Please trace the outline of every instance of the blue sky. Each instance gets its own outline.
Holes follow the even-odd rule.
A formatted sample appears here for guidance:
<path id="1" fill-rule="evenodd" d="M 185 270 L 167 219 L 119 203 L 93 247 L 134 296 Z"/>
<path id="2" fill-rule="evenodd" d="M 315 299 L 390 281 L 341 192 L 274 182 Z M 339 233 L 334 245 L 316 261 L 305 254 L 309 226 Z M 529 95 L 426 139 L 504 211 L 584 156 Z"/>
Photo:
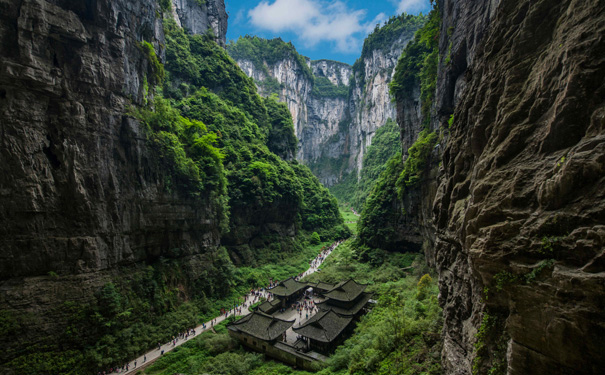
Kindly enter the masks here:
<path id="1" fill-rule="evenodd" d="M 266 38 L 280 37 L 286 42 L 291 41 L 300 53 L 313 59 L 330 59 L 352 64 L 360 56 L 363 40 L 374 28 L 377 23 L 386 21 L 390 16 L 400 14 L 404 11 L 411 14 L 428 13 L 430 9 L 429 0 L 342 0 L 338 1 L 316 0 L 225 0 L 229 18 L 227 40 L 235 40 L 241 35 L 255 35 Z"/>

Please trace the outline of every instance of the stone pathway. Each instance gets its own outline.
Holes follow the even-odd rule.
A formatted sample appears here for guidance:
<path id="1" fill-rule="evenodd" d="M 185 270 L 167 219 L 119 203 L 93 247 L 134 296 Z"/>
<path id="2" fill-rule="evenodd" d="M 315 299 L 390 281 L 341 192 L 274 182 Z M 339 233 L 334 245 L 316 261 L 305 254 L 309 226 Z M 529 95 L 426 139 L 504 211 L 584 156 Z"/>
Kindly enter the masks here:
<path id="1" fill-rule="evenodd" d="M 135 374 L 136 372 L 148 367 L 161 356 L 162 350 L 166 353 L 207 331 L 212 329 L 212 321 L 205 322 L 206 329 L 202 324 L 195 328 L 195 335 L 190 335 L 188 339 L 179 339 L 174 346 L 171 342 L 161 345 L 160 349 L 156 348 L 139 357 L 134 360 L 129 362 L 129 370 L 110 373 L 109 375 L 116 375 Z M 331 253 L 341 242 L 337 242 L 333 249 L 326 253 L 321 261 L 316 258 L 315 264 L 302 274 L 303 277 L 318 271 L 319 267 Z M 215 325 L 220 323 L 233 314 L 232 310 L 229 310 L 227 317 L 223 314 L 213 319 Z M 298 313 L 289 309 L 282 315 L 286 316 L 295 315 L 296 319 L 295 325 L 299 324 L 300 319 Z M 295 340 L 295 335 L 291 328 L 287 334 L 288 342 L 293 343 Z M 252 304 L 253 296 L 249 294 L 244 296 L 244 303 Z M 251 313 L 247 308 L 242 308 L 241 313 L 236 313 L 235 316 L 243 316 Z M 267 291 L 263 291 L 260 296 L 267 298 Z M 303 312 L 302 321 L 307 321 Z M 314 300 L 320 301 L 319 297 Z M 133 367 L 136 361 L 137 366 Z M 290 316 L 288 320 L 293 319 Z M 279 317 L 282 318 L 281 314 Z M 146 355 L 146 360 L 144 360 Z"/>

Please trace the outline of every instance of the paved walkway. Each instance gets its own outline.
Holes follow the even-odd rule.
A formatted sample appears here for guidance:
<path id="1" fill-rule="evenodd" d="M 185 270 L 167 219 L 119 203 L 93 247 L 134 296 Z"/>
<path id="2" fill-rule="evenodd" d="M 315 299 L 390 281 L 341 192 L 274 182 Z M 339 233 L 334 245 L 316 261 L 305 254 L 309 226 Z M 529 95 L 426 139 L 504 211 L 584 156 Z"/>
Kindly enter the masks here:
<path id="1" fill-rule="evenodd" d="M 129 362 L 129 370 L 125 371 L 119 371 L 111 373 L 108 375 L 121 374 L 133 374 L 149 366 L 162 355 L 162 351 L 166 353 L 207 331 L 212 329 L 213 325 L 212 323 L 217 324 L 223 321 L 229 316 L 234 315 L 233 310 L 229 310 L 227 315 L 223 314 L 218 316 L 212 320 L 205 323 L 205 329 L 203 324 L 196 327 L 194 335 L 189 335 L 187 339 L 178 339 L 175 344 L 171 342 L 163 344 L 160 348 L 156 348 L 139 357 L 134 360 Z M 303 277 L 318 271 L 320 266 L 327 257 L 342 241 L 338 241 L 331 250 L 320 253 L 311 263 L 311 267 L 302 274 Z M 243 295 L 244 301 L 249 306 L 255 302 L 255 296 L 251 294 Z M 295 311 L 288 309 L 283 316 L 289 316 L 295 314 L 297 319 L 295 325 L 300 323 L 299 314 Z M 288 342 L 294 343 L 295 339 L 295 335 L 291 328 L 287 334 Z M 244 316 L 251 312 L 246 308 L 240 307 L 241 312 L 235 312 L 236 316 Z M 267 298 L 267 294 L 271 290 L 265 290 L 261 292 L 261 297 Z M 303 311 L 302 322 L 306 321 L 305 314 Z M 321 299 L 315 298 L 318 302 Z M 319 257 L 323 254 L 323 258 Z M 281 314 L 279 317 L 282 318 Z"/>

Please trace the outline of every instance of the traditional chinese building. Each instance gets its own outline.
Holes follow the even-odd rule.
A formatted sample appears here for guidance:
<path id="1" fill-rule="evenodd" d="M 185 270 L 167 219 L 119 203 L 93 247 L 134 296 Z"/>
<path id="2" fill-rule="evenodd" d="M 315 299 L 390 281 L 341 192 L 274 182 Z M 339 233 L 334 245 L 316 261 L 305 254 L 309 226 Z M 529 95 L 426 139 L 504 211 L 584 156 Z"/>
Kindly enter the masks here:
<path id="1" fill-rule="evenodd" d="M 297 281 L 292 277 L 280 282 L 280 283 L 276 286 L 269 291 L 281 301 L 281 307 L 285 307 L 292 303 L 302 296 L 305 290 L 308 286 L 308 284 Z"/>
<path id="2" fill-rule="evenodd" d="M 330 309 L 324 311 L 320 311 L 299 327 L 294 327 L 293 331 L 298 334 L 307 338 L 308 341 L 307 350 L 315 350 L 321 353 L 330 353 L 347 338 L 344 333 L 353 329 L 351 324 L 354 318 L 352 315 L 340 314 Z"/>
<path id="3" fill-rule="evenodd" d="M 342 344 L 353 330 L 357 319 L 364 311 L 370 301 L 371 294 L 365 292 L 367 285 L 360 284 L 351 279 L 334 285 L 321 282 L 317 283 L 302 283 L 290 278 L 281 282 L 269 291 L 277 298 L 271 301 L 266 301 L 259 305 L 256 311 L 228 325 L 229 334 L 238 340 L 245 346 L 287 363 L 306 369 L 313 369 L 312 363 L 318 360 L 322 361 L 326 359 L 325 355 L 331 353 L 338 345 Z M 319 312 L 312 316 L 302 324 L 296 327 L 292 327 L 296 320 L 287 320 L 276 318 L 280 314 L 289 318 L 293 313 L 296 317 L 297 311 L 286 310 L 278 312 L 282 307 L 286 307 L 303 296 L 305 290 L 309 287 L 313 288 L 314 292 L 326 298 L 323 302 L 316 302 Z M 293 343 L 283 341 L 285 334 L 291 327 L 293 332 L 303 338 Z"/>
<path id="4" fill-rule="evenodd" d="M 355 317 L 358 317 L 362 311 L 368 304 L 373 294 L 364 292 L 367 286 L 368 285 L 360 284 L 351 279 L 340 283 L 324 294 L 326 298 L 325 301 L 317 303 L 318 308 L 323 311 L 332 310 L 337 313 L 345 315 L 351 315 Z"/>
<path id="5" fill-rule="evenodd" d="M 284 333 L 293 325 L 294 320 L 288 321 L 276 318 L 262 312 L 256 311 L 232 323 L 227 326 L 230 335 L 238 340 L 246 346 L 256 351 L 262 352 L 266 352 L 268 348 L 277 342 L 282 340 Z"/>

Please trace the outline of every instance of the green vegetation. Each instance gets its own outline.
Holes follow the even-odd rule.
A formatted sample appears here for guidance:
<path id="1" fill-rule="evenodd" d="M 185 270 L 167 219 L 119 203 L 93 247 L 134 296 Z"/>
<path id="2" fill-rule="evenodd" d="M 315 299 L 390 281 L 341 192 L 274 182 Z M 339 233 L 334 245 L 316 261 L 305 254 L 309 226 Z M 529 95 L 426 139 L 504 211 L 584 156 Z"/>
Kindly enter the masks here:
<path id="1" fill-rule="evenodd" d="M 473 361 L 472 371 L 473 375 L 483 374 L 494 375 L 501 375 L 506 374 L 507 365 L 506 356 L 508 338 L 505 332 L 505 321 L 504 317 L 497 314 L 492 314 L 487 309 L 483 314 L 482 322 L 476 335 L 476 341 L 474 345 L 476 355 Z"/>
<path id="2" fill-rule="evenodd" d="M 373 138 L 372 142 L 364 156 L 359 180 L 352 204 L 358 211 L 361 211 L 375 183 L 378 179 L 380 175 L 386 168 L 386 164 L 388 160 L 399 152 L 401 152 L 400 135 L 399 127 L 395 121 L 388 119 L 385 125 L 377 129 L 376 133 Z"/>
<path id="3" fill-rule="evenodd" d="M 406 188 L 413 186 L 420 180 L 425 169 L 428 159 L 437 141 L 438 137 L 436 132 L 429 133 L 427 130 L 423 130 L 419 135 L 417 140 L 415 142 L 408 150 L 408 154 L 401 173 L 397 180 L 397 192 L 400 199 L 402 199 Z"/>
<path id="4" fill-rule="evenodd" d="M 546 259 L 539 262 L 532 270 L 522 274 L 516 274 L 506 271 L 500 271 L 493 277 L 495 290 L 499 292 L 503 290 L 506 287 L 515 284 L 529 284 L 533 282 L 545 271 L 553 268 L 556 259 Z"/>
<path id="5" fill-rule="evenodd" d="M 341 204 L 340 207 L 341 215 L 343 216 L 345 224 L 355 235 L 357 232 L 357 223 L 360 217 L 356 215 L 351 211 L 351 207 L 344 205 Z"/>
<path id="6" fill-rule="evenodd" d="M 420 87 L 421 93 L 421 106 L 423 118 L 423 122 L 426 128 L 430 122 L 430 112 L 435 92 L 437 76 L 437 70 L 439 59 L 438 42 L 439 38 L 440 18 L 439 10 L 435 5 L 423 27 L 418 30 L 415 35 L 414 40 L 407 45 L 398 62 L 393 79 L 390 85 L 391 95 L 395 101 L 399 102 L 405 99 L 413 99 L 412 97 L 415 87 Z"/>
<path id="7" fill-rule="evenodd" d="M 353 71 L 354 75 L 359 81 L 357 85 L 363 87 L 366 79 L 364 65 L 364 60 L 370 57 L 374 50 L 378 50 L 387 51 L 391 49 L 395 41 L 401 38 L 408 39 L 427 21 L 427 17 L 422 15 L 415 16 L 404 13 L 398 16 L 393 16 L 381 27 L 377 25 L 373 32 L 365 39 L 362 51 L 361 57 L 357 60 L 353 66 Z"/>
<path id="8" fill-rule="evenodd" d="M 426 274 L 422 257 L 415 254 L 391 254 L 383 251 L 383 264 L 373 266 L 360 261 L 357 252 L 348 241 L 338 247 L 325 262 L 321 272 L 306 277 L 312 281 L 323 280 L 329 282 L 335 282 L 352 277 L 361 282 L 369 283 L 369 291 L 374 292 L 377 302 L 372 311 L 361 319 L 353 336 L 342 345 L 318 373 L 319 375 L 352 374 L 411 374 L 415 373 L 440 374 L 440 345 L 441 311 L 437 302 L 437 288 L 432 278 Z M 223 322 L 216 327 L 217 334 L 206 333 L 160 358 L 154 365 L 144 372 L 150 375 L 165 375 L 177 373 L 240 374 L 276 374 L 308 375 L 308 372 L 299 371 L 280 363 L 263 359 L 262 355 L 246 351 L 228 336 Z M 406 275 L 404 268 L 412 273 Z"/>
<path id="9" fill-rule="evenodd" d="M 148 75 L 152 78 L 151 83 L 154 85 L 161 84 L 164 79 L 165 75 L 164 66 L 159 60 L 155 52 L 155 50 L 152 44 L 146 41 L 141 41 L 139 47 L 146 56 L 149 63 Z"/>
<path id="10" fill-rule="evenodd" d="M 376 182 L 370 194 L 367 199 L 358 224 L 358 230 L 359 234 L 358 241 L 362 244 L 375 248 L 388 249 L 395 249 L 396 247 L 398 232 L 397 223 L 401 222 L 402 215 L 404 214 L 401 203 L 397 198 L 397 181 L 403 170 L 403 165 L 400 152 L 387 161 L 386 167 Z"/>
<path id="11" fill-rule="evenodd" d="M 404 192 L 409 188 L 417 184 L 425 171 L 430 154 L 438 138 L 436 133 L 423 130 L 416 141 L 408 150 L 408 155 L 405 162 L 401 162 L 401 153 L 397 154 L 388 161 L 383 171 L 377 180 L 366 201 L 358 227 L 359 235 L 359 242 L 367 246 L 394 250 L 401 245 L 398 235 L 403 218 L 406 213 L 403 204 Z"/>
<path id="12" fill-rule="evenodd" d="M 291 58 L 297 61 L 302 73 L 309 80 L 313 80 L 313 75 L 311 70 L 307 64 L 306 58 L 299 54 L 291 42 L 286 43 L 281 38 L 277 38 L 269 40 L 253 36 L 246 35 L 238 38 L 236 42 L 231 41 L 227 46 L 227 50 L 230 56 L 236 60 L 247 60 L 252 62 L 257 70 L 264 72 L 268 77 L 269 73 L 266 65 L 273 65 L 282 60 Z"/>
<path id="13" fill-rule="evenodd" d="M 340 98 L 347 99 L 349 92 L 349 87 L 344 85 L 334 85 L 328 78 L 324 77 L 314 77 L 314 82 L 312 91 L 312 95 L 319 97 L 332 98 Z"/>
<path id="14" fill-rule="evenodd" d="M 352 172 L 343 173 L 340 182 L 330 187 L 330 191 L 338 200 L 342 204 L 348 205 L 352 205 L 355 201 L 355 195 L 358 189 L 357 184 L 358 184 L 357 175 L 356 171 L 350 171 Z M 310 165 L 313 171 L 321 171 L 321 163 Z M 344 168 L 345 163 L 344 157 L 341 164 Z"/>
<path id="15" fill-rule="evenodd" d="M 271 126 L 268 137 L 267 144 L 269 150 L 284 159 L 293 159 L 296 154 L 297 148 L 297 140 L 294 131 L 294 127 L 291 115 L 285 103 L 279 103 L 276 95 L 271 95 L 264 100 L 268 113 L 268 115 L 271 120 Z"/>
<path id="16" fill-rule="evenodd" d="M 263 81 L 257 82 L 258 85 L 262 92 L 264 92 L 268 95 L 272 95 L 275 94 L 279 95 L 284 86 L 284 85 L 279 83 L 279 82 L 276 78 L 269 76 L 267 76 Z"/>

